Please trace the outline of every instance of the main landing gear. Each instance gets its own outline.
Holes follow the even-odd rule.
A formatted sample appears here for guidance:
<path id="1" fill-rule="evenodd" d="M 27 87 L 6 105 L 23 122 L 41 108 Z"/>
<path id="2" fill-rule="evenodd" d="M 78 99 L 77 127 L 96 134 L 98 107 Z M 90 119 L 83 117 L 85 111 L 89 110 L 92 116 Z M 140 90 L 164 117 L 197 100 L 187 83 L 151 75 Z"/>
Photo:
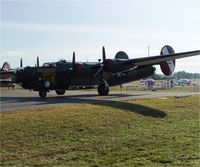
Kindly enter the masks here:
<path id="1" fill-rule="evenodd" d="M 55 90 L 56 94 L 59 95 L 64 95 L 65 94 L 65 90 Z"/>
<path id="2" fill-rule="evenodd" d="M 39 95 L 41 98 L 45 98 L 47 94 L 47 92 L 45 91 L 39 91 Z"/>
<path id="3" fill-rule="evenodd" d="M 98 89 L 98 94 L 101 96 L 105 96 L 109 94 L 109 85 L 105 83 L 103 83 L 99 85 L 97 89 Z"/>
<path id="4" fill-rule="evenodd" d="M 47 91 L 43 90 L 41 90 L 39 91 L 39 95 L 41 98 L 45 98 L 47 95 Z M 56 90 L 54 91 L 58 94 L 56 95 L 64 95 L 65 94 L 65 90 Z"/>

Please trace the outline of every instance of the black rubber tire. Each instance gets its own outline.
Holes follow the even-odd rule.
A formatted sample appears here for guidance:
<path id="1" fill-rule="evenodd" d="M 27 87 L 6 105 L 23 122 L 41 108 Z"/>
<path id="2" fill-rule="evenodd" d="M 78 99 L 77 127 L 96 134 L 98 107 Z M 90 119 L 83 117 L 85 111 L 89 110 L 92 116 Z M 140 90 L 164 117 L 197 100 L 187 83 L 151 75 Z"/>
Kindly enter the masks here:
<path id="1" fill-rule="evenodd" d="M 98 87 L 98 94 L 101 96 L 105 96 L 109 94 L 109 88 L 108 84 L 100 84 Z"/>
<path id="2" fill-rule="evenodd" d="M 41 98 L 45 98 L 47 94 L 47 92 L 45 91 L 39 91 L 39 95 Z"/>
<path id="3" fill-rule="evenodd" d="M 55 90 L 56 94 L 59 95 L 64 95 L 65 94 L 65 90 Z"/>

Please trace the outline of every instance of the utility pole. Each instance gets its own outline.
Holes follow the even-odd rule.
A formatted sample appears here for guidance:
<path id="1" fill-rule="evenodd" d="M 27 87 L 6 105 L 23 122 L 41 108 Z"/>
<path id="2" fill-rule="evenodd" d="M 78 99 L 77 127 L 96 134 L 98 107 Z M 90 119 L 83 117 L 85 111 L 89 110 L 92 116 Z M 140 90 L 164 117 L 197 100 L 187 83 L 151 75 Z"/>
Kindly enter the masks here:
<path id="1" fill-rule="evenodd" d="M 150 55 L 150 46 L 146 47 L 148 48 L 148 58 Z"/>

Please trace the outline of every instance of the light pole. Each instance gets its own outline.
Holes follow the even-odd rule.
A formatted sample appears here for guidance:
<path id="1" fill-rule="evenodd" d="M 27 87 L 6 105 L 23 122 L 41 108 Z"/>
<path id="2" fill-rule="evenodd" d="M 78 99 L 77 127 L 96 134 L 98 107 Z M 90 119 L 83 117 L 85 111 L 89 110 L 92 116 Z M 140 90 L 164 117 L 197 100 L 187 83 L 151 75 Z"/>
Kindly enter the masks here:
<path id="1" fill-rule="evenodd" d="M 150 56 L 150 46 L 146 47 L 148 48 L 148 56 Z"/>

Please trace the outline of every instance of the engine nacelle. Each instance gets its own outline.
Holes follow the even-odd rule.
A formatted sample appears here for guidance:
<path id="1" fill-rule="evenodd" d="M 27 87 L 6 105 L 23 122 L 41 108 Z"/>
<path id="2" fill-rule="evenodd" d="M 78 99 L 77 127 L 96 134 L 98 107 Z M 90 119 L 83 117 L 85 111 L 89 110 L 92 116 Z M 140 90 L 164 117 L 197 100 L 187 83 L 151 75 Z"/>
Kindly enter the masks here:
<path id="1" fill-rule="evenodd" d="M 161 62 L 160 65 L 161 70 L 163 73 L 164 74 L 168 76 L 168 75 L 172 75 L 173 71 L 174 73 L 175 67 L 175 60 L 169 60 L 165 62 Z M 171 46 L 167 45 L 165 45 L 161 50 L 160 55 L 166 56 L 172 54 L 174 54 L 175 53 L 173 48 Z"/>

